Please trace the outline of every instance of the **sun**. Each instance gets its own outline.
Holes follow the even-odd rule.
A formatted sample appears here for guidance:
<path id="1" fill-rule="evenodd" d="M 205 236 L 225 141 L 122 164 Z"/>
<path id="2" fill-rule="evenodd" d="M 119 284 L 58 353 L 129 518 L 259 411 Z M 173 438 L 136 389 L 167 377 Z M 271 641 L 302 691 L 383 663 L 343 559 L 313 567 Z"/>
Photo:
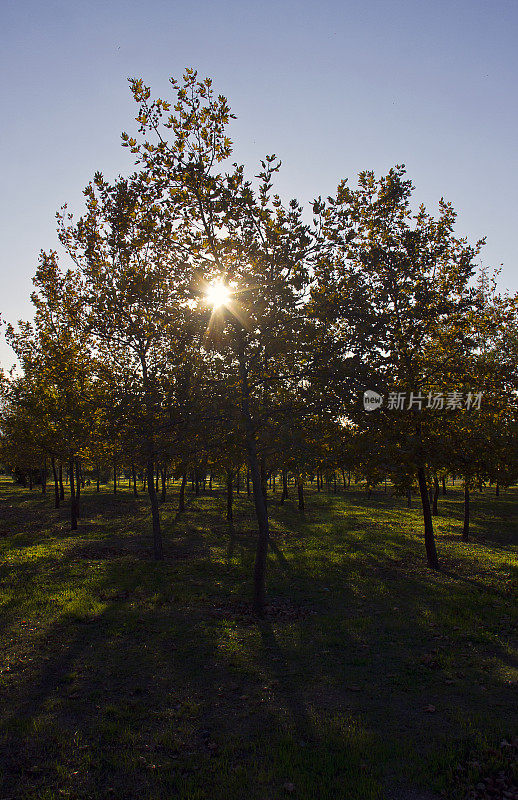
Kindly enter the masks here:
<path id="1" fill-rule="evenodd" d="M 228 288 L 221 282 L 216 282 L 207 286 L 206 295 L 206 300 L 214 309 L 218 309 L 227 304 L 231 298 L 231 293 Z"/>

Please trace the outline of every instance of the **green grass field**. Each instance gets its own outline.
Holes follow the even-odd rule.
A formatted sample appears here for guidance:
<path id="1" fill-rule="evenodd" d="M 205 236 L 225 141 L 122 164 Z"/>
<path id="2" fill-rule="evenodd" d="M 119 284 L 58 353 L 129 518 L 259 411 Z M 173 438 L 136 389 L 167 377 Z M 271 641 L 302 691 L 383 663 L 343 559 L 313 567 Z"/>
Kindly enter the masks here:
<path id="1" fill-rule="evenodd" d="M 270 500 L 272 535 L 268 583 L 270 606 L 264 622 L 253 618 L 249 604 L 255 537 L 252 504 L 242 495 L 237 499 L 234 530 L 224 520 L 225 499 L 222 491 L 189 499 L 187 512 L 175 521 L 176 486 L 163 506 L 165 562 L 153 563 L 147 498 L 122 491 L 115 498 L 106 486 L 99 496 L 89 489 L 83 496 L 83 514 L 77 533 L 69 532 L 68 505 L 55 512 L 51 495 L 15 488 L 6 477 L 0 484 L 0 622 L 1 662 L 0 799 L 240 800 L 378 800 L 426 797 L 428 791 L 451 793 L 448 771 L 474 751 L 496 744 L 517 731 L 516 694 L 518 679 L 515 632 L 517 591 L 518 489 L 473 495 L 472 542 L 461 543 L 461 491 L 451 490 L 441 501 L 436 527 L 442 571 L 434 574 L 425 564 L 420 511 L 379 492 L 369 501 L 359 488 L 335 495 L 308 492 L 306 514 L 299 514 L 292 499 L 283 507 Z"/>

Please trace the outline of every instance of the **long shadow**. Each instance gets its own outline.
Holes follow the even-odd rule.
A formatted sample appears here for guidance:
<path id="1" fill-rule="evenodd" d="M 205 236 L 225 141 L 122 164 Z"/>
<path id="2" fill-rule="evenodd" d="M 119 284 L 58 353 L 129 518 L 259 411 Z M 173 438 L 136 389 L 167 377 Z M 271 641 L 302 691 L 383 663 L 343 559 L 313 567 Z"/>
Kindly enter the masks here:
<path id="1" fill-rule="evenodd" d="M 263 664 L 275 677 L 278 682 L 278 690 L 290 712 L 298 739 L 309 743 L 315 741 L 315 732 L 311 719 L 301 695 L 290 681 L 289 675 L 291 666 L 289 657 L 279 645 L 270 622 L 260 619 L 257 624 L 260 632 L 263 647 L 262 654 Z"/>

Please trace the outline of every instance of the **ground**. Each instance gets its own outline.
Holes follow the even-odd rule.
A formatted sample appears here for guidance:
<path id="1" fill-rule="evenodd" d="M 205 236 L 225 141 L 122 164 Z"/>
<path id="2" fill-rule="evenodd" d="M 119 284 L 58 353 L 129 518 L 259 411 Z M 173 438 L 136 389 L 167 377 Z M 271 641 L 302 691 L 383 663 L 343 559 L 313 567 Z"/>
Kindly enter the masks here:
<path id="1" fill-rule="evenodd" d="M 461 489 L 449 488 L 435 520 L 441 571 L 426 568 L 420 511 L 380 491 L 369 500 L 359 486 L 335 494 L 308 492 L 306 513 L 300 514 L 292 497 L 283 507 L 271 497 L 272 544 L 268 567 L 268 614 L 262 622 L 251 615 L 249 602 L 255 531 L 252 504 L 242 493 L 237 499 L 234 528 L 224 521 L 225 499 L 222 488 L 189 500 L 186 513 L 176 518 L 177 486 L 163 505 L 165 560 L 153 563 L 147 497 L 133 498 L 129 491 L 85 490 L 79 531 L 69 532 L 68 507 L 52 509 L 52 496 L 17 488 L 6 477 L 0 484 L 0 707 L 0 799 L 16 800 L 108 800 L 282 800 L 424 800 L 450 791 L 450 772 L 472 752 L 496 744 L 517 731 L 516 605 L 518 489 L 505 490 L 497 500 L 490 489 L 473 496 L 472 542 L 461 542 Z"/>

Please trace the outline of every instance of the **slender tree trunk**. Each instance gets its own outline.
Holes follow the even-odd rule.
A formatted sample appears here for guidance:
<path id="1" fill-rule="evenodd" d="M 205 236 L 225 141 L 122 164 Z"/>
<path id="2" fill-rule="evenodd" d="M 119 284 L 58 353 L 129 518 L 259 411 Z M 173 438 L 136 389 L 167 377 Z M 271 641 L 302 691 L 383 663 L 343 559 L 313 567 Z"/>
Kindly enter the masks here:
<path id="1" fill-rule="evenodd" d="M 345 491 L 346 486 L 346 482 L 345 471 L 342 467 L 341 471 L 343 488 Z"/>
<path id="2" fill-rule="evenodd" d="M 41 477 L 41 486 L 42 494 L 44 495 L 46 494 L 47 482 L 47 476 L 46 459 L 44 459 L 43 464 L 40 471 Z"/>
<path id="3" fill-rule="evenodd" d="M 282 470 L 282 483 L 283 489 L 282 487 L 281 502 L 282 505 L 288 497 L 288 474 L 287 470 Z"/>
<path id="4" fill-rule="evenodd" d="M 438 516 L 438 500 L 440 489 L 439 482 L 436 476 L 434 478 L 434 489 L 432 509 L 432 516 Z"/>
<path id="5" fill-rule="evenodd" d="M 446 496 L 447 492 L 445 476 L 443 476 L 442 479 L 442 495 L 445 496 Z"/>
<path id="6" fill-rule="evenodd" d="M 212 492 L 212 470 L 209 475 L 209 492 Z"/>
<path id="7" fill-rule="evenodd" d="M 155 485 L 155 468 L 153 456 L 150 454 L 147 460 L 147 478 L 148 494 L 151 507 L 153 535 L 153 544 L 154 560 L 163 560 L 163 551 L 158 500 Z M 152 446 L 149 446 L 149 450 L 152 451 Z"/>
<path id="8" fill-rule="evenodd" d="M 304 480 L 300 474 L 297 479 L 298 504 L 298 510 L 304 511 L 305 507 L 304 496 Z"/>
<path id="9" fill-rule="evenodd" d="M 114 482 L 113 490 L 114 496 L 117 492 L 117 468 L 116 459 L 114 455 L 113 462 L 113 484 Z"/>
<path id="10" fill-rule="evenodd" d="M 58 509 L 60 505 L 59 484 L 58 475 L 54 456 L 51 456 L 51 462 L 54 482 L 55 496 L 55 508 Z"/>
<path id="11" fill-rule="evenodd" d="M 76 459 L 75 465 L 76 473 L 76 495 L 75 497 L 77 518 L 79 519 L 81 515 L 80 510 L 81 483 L 81 468 L 79 459 Z"/>
<path id="12" fill-rule="evenodd" d="M 158 495 L 159 487 L 159 477 L 160 471 L 158 463 L 156 464 L 155 477 L 155 490 Z"/>
<path id="13" fill-rule="evenodd" d="M 262 490 L 264 499 L 265 505 L 267 505 L 267 481 L 266 466 L 264 457 L 261 457 L 260 464 L 260 473 Z"/>
<path id="14" fill-rule="evenodd" d="M 134 463 L 132 463 L 131 467 L 131 471 L 133 486 L 133 492 L 134 496 L 138 496 L 137 481 L 136 471 Z"/>
<path id="15" fill-rule="evenodd" d="M 425 545 L 428 564 L 431 568 L 436 569 L 440 568 L 436 549 L 430 505 L 424 466 L 420 466 L 417 472 L 420 492 L 422 505 L 425 533 Z"/>
<path id="16" fill-rule="evenodd" d="M 232 522 L 233 520 L 233 474 L 232 470 L 227 470 L 226 482 L 227 494 L 227 512 L 226 517 L 227 521 Z"/>
<path id="17" fill-rule="evenodd" d="M 75 459 L 71 458 L 69 464 L 69 475 L 71 498 L 70 508 L 71 510 L 71 530 L 77 530 L 78 526 L 77 517 L 77 511 L 76 498 L 74 472 L 74 460 Z"/>
<path id="18" fill-rule="evenodd" d="M 179 499 L 179 504 L 178 513 L 185 512 L 185 489 L 187 481 L 187 472 L 183 472 L 182 479 L 180 488 Z M 212 474 L 211 477 L 212 479 Z"/>
<path id="19" fill-rule="evenodd" d="M 334 484 L 333 489 L 333 493 L 336 494 L 337 492 L 337 485 L 336 472 L 334 472 L 333 475 L 333 482 Z"/>
<path id="20" fill-rule="evenodd" d="M 464 508 L 463 523 L 462 540 L 467 542 L 469 539 L 470 513 L 470 498 L 469 483 L 468 479 L 465 479 L 464 486 Z"/>
<path id="21" fill-rule="evenodd" d="M 255 509 L 258 526 L 258 536 L 254 569 L 254 592 L 253 603 L 254 611 L 260 616 L 264 616 L 267 556 L 269 543 L 269 526 L 267 508 L 263 491 L 254 430 L 250 409 L 250 400 L 248 380 L 248 373 L 245 358 L 243 335 L 242 329 L 237 329 L 239 365 L 241 388 L 241 411 L 244 428 L 249 470 L 252 482 Z"/>
<path id="22" fill-rule="evenodd" d="M 161 502 L 165 502 L 166 498 L 166 469 L 165 467 L 160 470 L 161 476 L 161 496 L 160 498 Z"/>
<path id="23" fill-rule="evenodd" d="M 63 478 L 63 468 L 62 464 L 60 464 L 59 469 L 59 493 L 60 501 L 64 501 L 65 497 L 64 483 Z"/>
<path id="24" fill-rule="evenodd" d="M 411 508 L 412 504 L 412 491 L 410 487 L 407 490 L 407 508 Z"/>
<path id="25" fill-rule="evenodd" d="M 200 493 L 200 487 L 199 472 L 197 468 L 195 471 L 195 496 L 198 497 Z"/>
<path id="26" fill-rule="evenodd" d="M 240 492 L 240 478 L 241 470 L 239 467 L 236 474 L 236 492 L 238 496 Z"/>
<path id="27" fill-rule="evenodd" d="M 495 492 L 495 496 L 498 497 L 499 497 L 500 494 L 500 490 L 498 480 L 496 483 Z"/>
<path id="28" fill-rule="evenodd" d="M 249 498 L 251 494 L 250 479 L 250 470 L 251 469 L 247 468 L 247 480 L 246 478 L 247 486 L 247 495 Z"/>

